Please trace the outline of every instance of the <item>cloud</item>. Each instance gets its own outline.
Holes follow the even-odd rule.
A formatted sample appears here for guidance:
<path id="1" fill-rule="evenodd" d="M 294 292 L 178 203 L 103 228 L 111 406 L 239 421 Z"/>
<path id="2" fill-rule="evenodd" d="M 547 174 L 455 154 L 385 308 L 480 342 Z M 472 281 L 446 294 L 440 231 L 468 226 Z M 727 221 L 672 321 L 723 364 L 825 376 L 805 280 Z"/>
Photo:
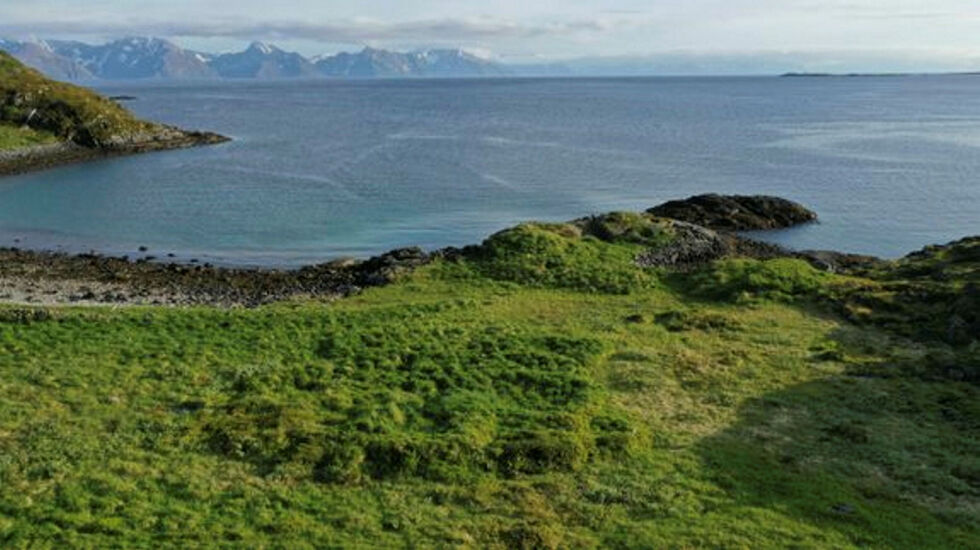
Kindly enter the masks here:
<path id="1" fill-rule="evenodd" d="M 236 21 L 196 22 L 156 21 L 49 21 L 0 23 L 0 32 L 13 34 L 54 35 L 64 34 L 114 36 L 139 34 L 199 38 L 272 39 L 297 39 L 331 43 L 363 43 L 375 41 L 406 40 L 450 41 L 481 39 L 513 39 L 563 36 L 592 33 L 605 33 L 641 24 L 634 18 L 599 17 L 569 21 L 531 24 L 492 18 L 453 18 L 422 20 L 392 23 L 369 19 L 319 23 L 296 21 L 262 22 Z"/>
<path id="2" fill-rule="evenodd" d="M 976 18 L 980 12 L 973 8 L 965 9 L 945 9 L 923 8 L 921 4 L 911 5 L 907 2 L 901 3 L 895 3 L 890 1 L 886 3 L 866 2 L 862 3 L 856 2 L 825 2 L 803 5 L 796 8 L 801 13 L 825 13 L 838 18 L 885 21 L 892 20 L 923 20 Z"/>

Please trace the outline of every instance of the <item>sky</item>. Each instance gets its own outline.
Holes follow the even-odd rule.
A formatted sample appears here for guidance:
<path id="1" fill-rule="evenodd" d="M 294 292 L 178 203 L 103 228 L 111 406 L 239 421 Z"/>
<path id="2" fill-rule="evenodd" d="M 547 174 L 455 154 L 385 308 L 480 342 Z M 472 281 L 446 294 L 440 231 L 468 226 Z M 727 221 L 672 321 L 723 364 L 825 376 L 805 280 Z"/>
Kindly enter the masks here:
<path id="1" fill-rule="evenodd" d="M 800 55 L 818 64 L 844 59 L 904 59 L 938 67 L 980 65 L 980 0 L 543 0 L 356 0 L 0 0 L 0 36 L 13 37 L 73 38 L 97 41 L 133 35 L 152 35 L 170 38 L 186 47 L 216 52 L 235 50 L 254 40 L 267 41 L 311 56 L 370 46 L 404 50 L 431 47 L 462 47 L 491 54 L 504 61 L 526 62 L 591 58 L 618 58 L 664 55 L 725 56 Z"/>

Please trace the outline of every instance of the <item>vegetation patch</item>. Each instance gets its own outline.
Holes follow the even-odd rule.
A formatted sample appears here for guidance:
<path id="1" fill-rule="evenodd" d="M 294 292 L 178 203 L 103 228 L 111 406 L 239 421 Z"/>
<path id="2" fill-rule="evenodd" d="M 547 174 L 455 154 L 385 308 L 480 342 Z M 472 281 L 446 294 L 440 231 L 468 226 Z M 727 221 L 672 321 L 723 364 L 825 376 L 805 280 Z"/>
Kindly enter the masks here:
<path id="1" fill-rule="evenodd" d="M 312 362 L 292 369 L 231 370 L 226 381 L 233 398 L 199 413 L 201 426 L 197 428 L 209 448 L 227 457 L 248 460 L 266 473 L 288 470 L 325 482 L 355 483 L 367 479 L 384 480 L 408 475 L 433 480 L 458 480 L 484 470 L 510 476 L 522 472 L 573 471 L 582 467 L 599 449 L 613 444 L 617 436 L 630 431 L 628 425 L 594 419 L 601 393 L 590 372 L 602 348 L 597 341 L 536 333 L 514 326 L 459 327 L 426 318 L 431 308 L 414 308 L 394 313 L 389 311 L 332 320 Z"/>
<path id="2" fill-rule="evenodd" d="M 57 141 L 54 135 L 29 128 L 0 123 L 0 151 L 53 143 Z"/>
<path id="3" fill-rule="evenodd" d="M 614 212 L 606 214 L 592 216 L 573 222 L 576 226 L 580 227 L 584 235 L 590 235 L 608 243 L 627 243 L 641 245 L 649 247 L 661 247 L 673 241 L 675 237 L 674 230 L 671 222 L 645 213 L 627 212 Z"/>
<path id="4" fill-rule="evenodd" d="M 612 294 L 626 294 L 655 286 L 658 282 L 654 274 L 637 266 L 634 260 L 643 247 L 629 242 L 605 242 L 594 236 L 583 233 L 581 228 L 572 224 L 524 224 L 491 236 L 476 252 L 473 263 L 476 269 L 482 276 L 537 287 L 564 288 Z"/>
<path id="5" fill-rule="evenodd" d="M 896 262 L 882 264 L 861 274 L 876 283 L 856 287 L 840 296 L 839 302 L 852 321 L 883 327 L 895 334 L 908 338 L 943 342 L 957 348 L 966 349 L 980 339 L 980 237 L 971 237 L 943 246 L 929 247 Z"/>
<path id="6" fill-rule="evenodd" d="M 709 311 L 671 311 L 657 315 L 656 322 L 672 332 L 677 332 L 694 330 L 709 331 L 735 331 L 742 330 L 743 326 L 737 317 Z"/>
<path id="7" fill-rule="evenodd" d="M 785 258 L 768 260 L 734 259 L 719 260 L 709 267 L 689 276 L 684 277 L 683 284 L 692 295 L 717 300 L 733 301 L 760 298 L 780 300 L 792 300 L 806 296 L 811 296 L 827 287 L 833 277 L 826 273 L 819 271 L 803 260 Z"/>

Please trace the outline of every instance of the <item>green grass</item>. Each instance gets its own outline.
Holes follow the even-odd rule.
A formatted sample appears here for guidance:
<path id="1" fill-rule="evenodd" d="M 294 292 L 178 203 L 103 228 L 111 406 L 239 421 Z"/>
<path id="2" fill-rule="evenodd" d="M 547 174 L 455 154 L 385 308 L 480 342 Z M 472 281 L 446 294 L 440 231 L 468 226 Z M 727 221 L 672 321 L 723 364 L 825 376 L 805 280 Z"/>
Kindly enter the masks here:
<path id="1" fill-rule="evenodd" d="M 895 367 L 947 349 L 946 344 L 910 340 L 885 326 L 847 322 L 824 302 L 854 281 L 817 272 L 794 262 L 723 261 L 679 282 L 670 274 L 633 268 L 630 242 L 581 237 L 564 227 L 534 225 L 496 236 L 467 261 L 435 263 L 385 287 L 334 303 L 296 302 L 250 310 L 172 309 L 0 308 L 0 545 L 6 548 L 135 547 L 319 548 L 324 547 L 600 548 L 973 548 L 980 546 L 980 392 L 975 384 L 940 378 L 924 380 Z M 705 292 L 707 281 L 719 282 L 724 293 Z"/>
<path id="2" fill-rule="evenodd" d="M 0 150 L 8 150 L 56 142 L 58 140 L 52 135 L 41 131 L 4 124 L 0 124 Z"/>

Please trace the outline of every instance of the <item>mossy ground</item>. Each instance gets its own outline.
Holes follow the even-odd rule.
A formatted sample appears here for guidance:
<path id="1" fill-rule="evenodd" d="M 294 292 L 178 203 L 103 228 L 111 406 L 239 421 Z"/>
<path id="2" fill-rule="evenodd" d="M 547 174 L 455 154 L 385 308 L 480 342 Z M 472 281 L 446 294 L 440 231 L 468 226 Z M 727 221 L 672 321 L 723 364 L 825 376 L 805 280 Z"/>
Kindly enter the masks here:
<path id="1" fill-rule="evenodd" d="M 437 261 L 388 286 L 333 303 L 294 302 L 247 310 L 136 308 L 113 310 L 0 308 L 0 547 L 158 547 L 299 548 L 310 547 L 641 548 L 973 548 L 980 546 L 980 390 L 966 382 L 908 377 L 888 366 L 921 359 L 943 345 L 912 340 L 873 325 L 855 326 L 823 305 L 825 295 L 858 284 L 791 260 L 723 262 L 682 277 L 633 266 L 637 243 L 586 238 L 566 227 L 526 226 L 490 239 L 482 253 L 458 262 Z"/>
<path id="2" fill-rule="evenodd" d="M 44 132 L 22 127 L 4 124 L 0 123 L 0 151 L 20 148 L 56 142 L 58 140 L 52 135 Z"/>

